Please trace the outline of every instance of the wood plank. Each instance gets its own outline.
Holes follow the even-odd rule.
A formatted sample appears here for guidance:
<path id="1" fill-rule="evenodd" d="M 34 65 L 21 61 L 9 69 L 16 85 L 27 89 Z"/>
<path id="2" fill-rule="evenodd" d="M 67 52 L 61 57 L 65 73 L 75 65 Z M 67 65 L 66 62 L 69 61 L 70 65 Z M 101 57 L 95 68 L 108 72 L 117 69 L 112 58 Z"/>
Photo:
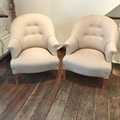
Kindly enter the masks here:
<path id="1" fill-rule="evenodd" d="M 1 60 L 0 61 L 0 68 L 2 68 L 6 66 L 6 63 L 7 57 L 6 57 Z"/>
<path id="2" fill-rule="evenodd" d="M 1 60 L 0 61 L 0 76 L 6 71 L 9 66 L 10 68 L 10 58 L 11 60 L 10 55 L 7 55 L 6 57 Z"/>
<path id="3" fill-rule="evenodd" d="M 120 78 L 116 77 L 115 75 L 111 74 L 109 79 L 108 82 L 108 120 L 120 120 Z"/>
<path id="4" fill-rule="evenodd" d="M 65 81 L 63 81 L 57 94 L 53 102 L 53 105 L 52 105 L 50 110 L 46 118 L 46 120 L 61 120 L 62 118 L 62 117 L 64 110 L 65 107 L 69 96 L 69 94 L 73 84 L 75 74 L 71 72 L 68 72 L 67 77 Z"/>
<path id="5" fill-rule="evenodd" d="M 30 96 L 21 109 L 17 115 L 14 119 L 15 120 L 30 120 L 32 116 L 34 113 L 34 112 L 36 113 L 35 111 L 41 100 L 48 87 L 50 84 L 50 83 L 54 83 L 52 82 L 53 80 L 51 79 L 51 75 L 50 71 L 48 75 L 47 73 L 47 77 L 43 79 L 41 79 L 41 81 L 36 87 Z M 53 76 L 52 77 L 53 79 Z"/>
<path id="6" fill-rule="evenodd" d="M 79 110 L 76 118 L 78 120 L 93 120 L 93 112 L 94 108 L 95 94 L 96 90 L 97 78 L 89 77 L 86 76 L 86 79 L 85 84 L 83 90 L 82 96 L 80 100 Z"/>
<path id="7" fill-rule="evenodd" d="M 12 73 L 10 69 L 10 59 L 11 59 L 10 55 L 7 55 L 6 57 L 1 60 L 0 61 L 0 85 L 9 77 L 10 77 Z"/>
<path id="8" fill-rule="evenodd" d="M 0 78 L 2 75 L 2 73 L 3 75 L 6 70 L 6 68 L 0 68 Z"/>
<path id="9" fill-rule="evenodd" d="M 0 100 L 0 117 L 3 113 L 12 102 L 16 97 L 22 90 L 24 87 L 28 82 L 32 76 L 32 74 L 29 75 L 22 75 L 19 81 L 20 81 L 20 84 L 19 85 L 15 84 L 13 84 L 11 88 L 6 92 Z"/>
<path id="10" fill-rule="evenodd" d="M 9 91 L 9 90 L 14 84 L 14 77 L 12 75 L 10 78 L 5 81 L 2 85 L 1 87 L 0 85 L 0 98 L 2 98 L 5 93 Z"/>
<path id="11" fill-rule="evenodd" d="M 0 87 L 3 83 L 4 82 L 5 82 L 7 78 L 5 77 L 0 77 Z"/>
<path id="12" fill-rule="evenodd" d="M 36 110 L 34 114 L 31 119 L 31 120 L 35 120 L 39 118 L 42 120 L 46 120 L 45 119 L 48 113 L 50 108 L 51 108 L 53 101 L 58 91 L 62 81 L 63 80 L 59 77 L 56 81 L 52 76 L 51 81 L 51 82 L 48 88 L 39 104 L 39 105 Z"/>
<path id="13" fill-rule="evenodd" d="M 12 74 L 13 76 L 11 68 L 9 66 L 4 72 L 2 75 L 2 77 L 8 77 L 9 78 Z"/>
<path id="14" fill-rule="evenodd" d="M 101 78 L 97 78 L 97 84 L 95 96 L 95 100 L 94 111 L 93 120 L 107 120 L 108 113 L 108 109 L 107 94 L 107 86 L 106 84 L 106 89 L 102 89 L 103 79 Z"/>
<path id="15" fill-rule="evenodd" d="M 29 82 L 24 88 L 21 92 L 16 98 L 10 105 L 7 109 L 2 115 L 0 118 L 0 119 L 5 120 L 13 120 L 15 116 L 16 116 L 18 112 L 21 108 L 25 102 L 28 98 L 29 96 L 35 88 L 38 83 L 41 79 L 41 74 L 38 78 L 38 76 L 33 76 Z"/>
<path id="16" fill-rule="evenodd" d="M 109 79 L 108 81 L 108 85 L 107 89 L 102 90 L 102 79 L 100 78 L 86 77 L 87 76 L 76 75 L 75 73 L 69 72 L 68 71 L 67 78 L 67 79 L 62 81 L 61 76 L 63 71 L 62 70 L 62 62 L 61 62 L 65 52 L 60 50 L 58 54 L 59 56 L 60 61 L 59 72 L 58 70 L 59 75 L 57 80 L 54 79 L 54 76 L 48 74 L 44 77 L 41 73 L 39 74 L 30 74 L 30 76 L 27 74 L 23 74 L 19 75 L 19 79 L 20 83 L 18 86 L 15 83 L 14 79 L 11 75 L 10 71 L 9 60 L 5 59 L 1 61 L 0 62 L 0 67 L 1 71 L 5 71 L 0 76 L 0 84 L 1 82 L 0 89 L 0 113 L 1 115 L 0 120 L 36 120 L 92 120 L 120 120 L 120 78 L 116 76 L 111 74 Z M 38 79 L 40 79 L 41 78 L 40 82 Z M 72 73 L 73 75 L 70 74 Z"/>
<path id="17" fill-rule="evenodd" d="M 0 77 L 0 85 L 11 76 L 12 76 L 12 72 L 10 67 L 8 68 L 7 69 L 7 70 L 1 72 L 3 72 Z"/>
<path id="18" fill-rule="evenodd" d="M 79 104 L 81 103 L 79 103 L 82 96 L 83 85 L 85 81 L 85 77 L 81 75 L 77 75 L 77 78 L 76 76 L 75 81 L 72 88 L 67 102 L 64 112 L 62 119 L 63 120 L 76 120 L 76 116 L 79 108 Z"/>

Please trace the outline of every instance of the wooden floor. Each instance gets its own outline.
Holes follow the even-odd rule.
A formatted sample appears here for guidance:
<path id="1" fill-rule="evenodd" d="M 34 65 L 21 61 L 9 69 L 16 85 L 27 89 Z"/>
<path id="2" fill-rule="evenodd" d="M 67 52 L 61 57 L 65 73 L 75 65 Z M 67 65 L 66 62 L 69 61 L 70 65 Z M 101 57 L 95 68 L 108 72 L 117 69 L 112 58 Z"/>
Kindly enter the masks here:
<path id="1" fill-rule="evenodd" d="M 20 84 L 16 85 L 9 65 L 10 59 L 10 55 L 9 55 L 0 61 L 0 120 L 120 120 L 120 78 L 112 74 L 111 74 L 107 84 L 107 89 L 101 89 L 103 80 L 100 78 L 96 78 L 79 75 L 69 71 L 67 73 L 67 77 L 64 81 L 61 77 L 62 73 L 61 62 L 60 64 L 59 75 L 56 80 L 51 71 L 47 72 L 40 73 L 34 74 L 19 74 L 19 80 Z M 64 51 L 62 50 L 58 52 L 59 59 L 60 57 L 60 61 L 64 55 Z"/>

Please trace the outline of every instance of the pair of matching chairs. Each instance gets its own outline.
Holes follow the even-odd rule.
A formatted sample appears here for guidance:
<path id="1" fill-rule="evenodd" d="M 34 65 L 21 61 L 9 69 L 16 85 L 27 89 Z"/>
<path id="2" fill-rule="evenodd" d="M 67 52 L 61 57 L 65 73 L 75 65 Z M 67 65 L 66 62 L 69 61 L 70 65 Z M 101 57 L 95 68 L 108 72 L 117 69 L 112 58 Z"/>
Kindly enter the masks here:
<path id="1" fill-rule="evenodd" d="M 118 29 L 116 23 L 111 19 L 105 16 L 99 15 L 90 15 L 80 19 L 74 26 L 72 30 L 71 34 L 69 38 L 64 44 L 65 47 L 66 45 L 66 54 L 64 58 L 63 59 L 63 68 L 64 70 L 68 70 L 76 73 L 84 75 L 89 76 L 101 77 L 105 79 L 108 79 L 111 71 L 111 66 L 112 56 L 117 52 L 116 45 L 117 38 L 118 34 Z M 55 35 L 54 27 L 52 22 L 47 16 L 40 14 L 32 13 L 28 13 L 30 14 L 25 14 L 18 17 L 12 22 L 11 29 L 11 36 L 10 41 L 8 45 L 8 49 L 10 50 L 12 58 L 11 63 L 11 65 L 12 71 L 15 77 L 16 83 L 17 85 L 18 83 L 18 78 L 17 74 L 22 73 L 35 73 L 52 70 L 57 70 L 59 65 L 59 60 L 57 56 L 57 49 L 60 45 L 60 44 L 56 38 Z M 64 72 L 63 77 L 65 80 L 65 73 L 67 72 Z"/>

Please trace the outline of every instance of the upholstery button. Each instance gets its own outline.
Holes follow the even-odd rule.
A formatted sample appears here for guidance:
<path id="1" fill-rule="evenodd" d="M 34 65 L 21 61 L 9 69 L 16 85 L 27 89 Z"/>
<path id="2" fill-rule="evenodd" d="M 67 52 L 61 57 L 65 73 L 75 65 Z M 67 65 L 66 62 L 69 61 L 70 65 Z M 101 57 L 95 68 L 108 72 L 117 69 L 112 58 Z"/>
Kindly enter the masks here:
<path id="1" fill-rule="evenodd" d="M 37 27 L 38 25 L 37 24 L 33 25 Z"/>
<path id="2" fill-rule="evenodd" d="M 27 36 L 27 32 L 25 32 L 24 36 Z"/>
<path id="3" fill-rule="evenodd" d="M 101 26 L 98 26 L 98 28 L 101 28 Z"/>
<path id="4" fill-rule="evenodd" d="M 31 24 L 27 24 L 28 28 L 30 25 Z"/>

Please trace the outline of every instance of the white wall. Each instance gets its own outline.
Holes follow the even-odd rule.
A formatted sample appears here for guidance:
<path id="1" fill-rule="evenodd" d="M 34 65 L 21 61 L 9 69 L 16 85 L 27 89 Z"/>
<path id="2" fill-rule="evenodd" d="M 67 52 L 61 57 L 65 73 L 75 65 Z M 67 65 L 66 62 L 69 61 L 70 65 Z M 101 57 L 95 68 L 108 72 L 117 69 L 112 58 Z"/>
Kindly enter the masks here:
<path id="1" fill-rule="evenodd" d="M 82 17 L 86 15 L 93 14 L 100 14 L 104 15 L 106 14 L 114 8 L 119 4 L 120 4 L 120 0 L 14 0 L 15 3 L 17 16 L 22 14 L 27 13 L 34 12 L 44 14 L 51 18 L 51 19 L 53 22 L 55 28 L 57 39 L 58 37 L 59 42 L 63 42 L 66 41 L 70 34 L 73 24 L 81 17 Z M 2 1 L 6 1 L 8 0 L 4 0 Z"/>

